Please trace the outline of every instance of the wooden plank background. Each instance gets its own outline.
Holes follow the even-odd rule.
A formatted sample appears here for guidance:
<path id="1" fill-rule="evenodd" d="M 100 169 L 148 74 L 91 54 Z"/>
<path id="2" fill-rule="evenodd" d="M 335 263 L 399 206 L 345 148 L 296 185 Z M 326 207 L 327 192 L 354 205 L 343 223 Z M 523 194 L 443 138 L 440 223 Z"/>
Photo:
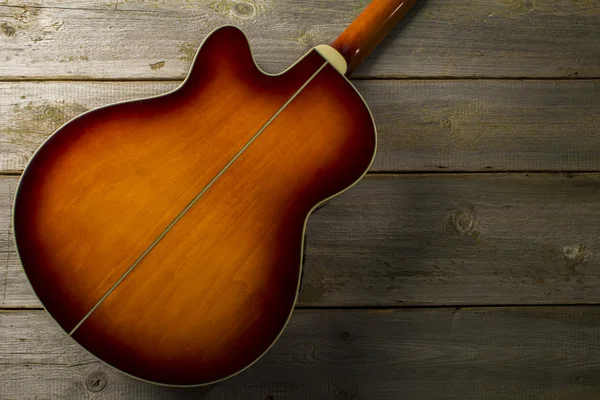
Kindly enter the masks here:
<path id="1" fill-rule="evenodd" d="M 197 399 L 207 391 L 209 399 L 382 399 L 457 399 L 597 399 L 600 395 L 600 383 L 597 378 L 600 371 L 600 307 L 547 307 L 517 308 L 390 310 L 302 310 L 295 313 L 285 333 L 267 355 L 244 373 L 211 388 L 177 389 L 155 386 L 129 378 L 103 365 L 63 334 L 43 311 L 0 312 L 0 358 L 5 363 L 0 370 L 3 399 L 21 399 L 27 396 L 45 399 Z"/>
<path id="2" fill-rule="evenodd" d="M 443 80 L 360 80 L 355 82 L 374 113 L 379 135 L 379 148 L 372 172 L 428 171 L 598 171 L 600 166 L 597 150 L 600 146 L 600 112 L 600 80 Z M 0 172 L 20 172 L 37 146 L 54 130 L 74 116 L 98 106 L 164 93 L 177 87 L 180 82 L 0 82 Z"/>
<path id="3" fill-rule="evenodd" d="M 207 33 L 223 24 L 236 24 L 246 31 L 260 65 L 270 72 L 278 72 L 287 67 L 312 46 L 331 42 L 367 4 L 367 0 L 322 1 L 308 0 L 83 0 L 4 0 L 0 5 L 0 17 L 3 21 L 0 45 L 6 55 L 0 67 L 0 75 L 13 79 L 146 79 L 184 78 L 195 50 Z M 356 77 L 595 77 L 599 77 L 600 29 L 597 0 L 421 0 L 414 13 L 356 73 Z"/>
<path id="4" fill-rule="evenodd" d="M 349 191 L 319 210 L 310 218 L 307 231 L 307 255 L 299 307 L 364 307 L 469 305 L 600 304 L 600 234 L 599 213 L 600 174 L 410 174 L 406 175 L 371 175 Z M 40 307 L 27 282 L 12 243 L 9 199 L 16 189 L 17 177 L 0 178 L 0 192 L 5 200 L 0 205 L 0 232 L 5 232 L 0 248 L 7 264 L 4 280 L 0 280 L 0 306 L 15 308 L 36 308 Z"/>
<path id="5" fill-rule="evenodd" d="M 102 105 L 166 92 L 179 86 L 199 44 L 209 31 L 223 24 L 234 24 L 246 31 L 259 65 L 271 74 L 283 70 L 315 44 L 328 43 L 365 7 L 369 0 L 101 0 L 0 0 L 0 399 L 195 399 L 202 395 L 217 399 L 594 399 L 600 398 L 600 261 L 598 240 L 600 235 L 600 3 L 595 0 L 421 0 L 407 21 L 402 23 L 356 73 L 354 82 L 373 110 L 380 135 L 378 154 L 370 175 L 354 189 L 337 198 L 311 216 L 307 232 L 307 258 L 298 307 L 286 332 L 267 356 L 245 372 L 206 391 L 157 387 L 128 377 L 99 362 L 65 336 L 41 308 L 23 274 L 12 241 L 11 206 L 20 173 L 37 147 L 52 131 L 76 115 Z"/>

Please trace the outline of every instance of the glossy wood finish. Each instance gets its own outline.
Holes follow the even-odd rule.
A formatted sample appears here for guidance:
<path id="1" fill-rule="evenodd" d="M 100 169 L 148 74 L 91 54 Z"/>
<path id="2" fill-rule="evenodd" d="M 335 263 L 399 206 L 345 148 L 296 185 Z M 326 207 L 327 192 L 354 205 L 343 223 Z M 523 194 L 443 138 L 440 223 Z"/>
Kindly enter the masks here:
<path id="1" fill-rule="evenodd" d="M 341 53 L 348 63 L 348 68 L 345 75 L 349 77 L 356 68 L 378 45 L 397 24 L 401 20 L 405 17 L 412 7 L 416 4 L 416 0 L 374 0 L 367 7 L 339 37 L 333 42 L 331 46 Z"/>
<path id="2" fill-rule="evenodd" d="M 156 382 L 183 385 L 202 384 L 227 377 L 251 363 L 270 346 L 285 325 L 295 300 L 300 270 L 303 228 L 308 212 L 319 202 L 345 189 L 362 176 L 370 164 L 376 146 L 372 117 L 356 90 L 328 64 L 240 156 L 77 330 L 73 337 L 98 357 L 132 375 Z M 238 29 L 229 26 L 213 33 L 205 43 L 183 88 L 167 96 L 109 107 L 86 114 L 58 131 L 38 152 L 24 173 L 15 204 L 15 235 L 23 264 L 34 289 L 47 309 L 66 331 L 73 329 L 171 223 L 305 82 L 326 62 L 314 51 L 281 76 L 266 76 L 253 63 L 246 39 Z"/>
<path id="3" fill-rule="evenodd" d="M 96 110 L 70 123 L 48 141 L 31 162 L 21 183 L 16 209 L 16 233 L 20 252 L 38 296 L 66 331 L 70 331 L 127 269 L 182 210 L 323 62 L 318 55 L 312 54 L 284 77 L 267 77 L 255 69 L 243 34 L 234 29 L 223 29 L 214 34 L 204 47 L 190 77 L 182 89 L 168 96 Z"/>

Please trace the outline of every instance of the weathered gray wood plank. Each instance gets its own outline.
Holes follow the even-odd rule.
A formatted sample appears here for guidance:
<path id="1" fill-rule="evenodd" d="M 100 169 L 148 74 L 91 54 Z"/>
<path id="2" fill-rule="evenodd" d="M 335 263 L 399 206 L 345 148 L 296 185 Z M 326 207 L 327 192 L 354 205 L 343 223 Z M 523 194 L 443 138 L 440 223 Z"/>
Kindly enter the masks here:
<path id="1" fill-rule="evenodd" d="M 297 311 L 280 339 L 266 356 L 245 372 L 212 388 L 206 399 L 474 399 L 481 400 L 507 398 L 558 400 L 584 399 L 597 400 L 600 395 L 600 340 L 600 309 L 596 307 L 535 307 L 531 308 L 387 310 L 379 311 L 344 310 L 321 311 Z M 0 312 L 0 398 L 7 400 L 50 399 L 196 399 L 205 389 L 186 390 L 154 386 L 129 378 L 98 362 L 73 342 L 41 311 Z"/>
<path id="2" fill-rule="evenodd" d="M 178 82 L 143 82 L 119 83 L 97 82 L 5 82 L 0 84 L 0 172 L 13 172 L 22 170 L 33 153 L 50 134 L 70 119 L 90 109 L 117 102 L 141 98 L 163 93 L 178 87 Z"/>
<path id="3" fill-rule="evenodd" d="M 512 80 L 410 81 L 354 81 L 372 109 L 379 129 L 379 149 L 372 171 L 524 171 L 600 171 L 598 152 L 600 145 L 600 80 L 522 81 Z M 164 93 L 176 87 L 178 82 L 0 82 L 0 172 L 21 171 L 33 152 L 49 134 L 69 119 L 89 109 L 110 103 Z"/>
<path id="4" fill-rule="evenodd" d="M 11 179 L 0 179 L 0 300 L 0 308 L 4 306 L 27 307 L 35 307 L 40 306 L 36 298 L 35 298 L 23 272 L 13 243 L 12 226 L 12 202 L 18 181 L 15 177 Z"/>
<path id="5" fill-rule="evenodd" d="M 598 239 L 600 235 L 600 210 L 597 199 L 600 189 L 600 175 L 499 174 L 372 176 L 313 216 L 309 224 L 306 280 L 300 297 L 305 305 L 383 305 L 514 304 L 597 303 L 600 299 L 600 263 Z"/>
<path id="6" fill-rule="evenodd" d="M 68 0 L 4 0 L 0 7 L 0 78 L 101 78 L 106 79 L 181 78 L 185 75 L 196 47 L 211 30 L 223 24 L 236 24 L 247 32 L 260 65 L 270 72 L 282 71 L 313 45 L 331 42 L 367 4 L 366 0 L 330 1 L 288 0 L 283 1 L 261 0 L 160 0 L 148 2 L 120 0 Z M 375 54 L 357 71 L 356 76 L 371 77 L 600 77 L 600 5 L 594 0 L 525 1 L 517 0 L 421 0 L 408 23 L 397 29 Z"/>
<path id="7" fill-rule="evenodd" d="M 431 305 L 470 305 L 600 303 L 600 205 L 600 175 L 524 174 L 446 174 L 412 175 L 369 176 L 354 188 L 316 212 L 310 219 L 307 231 L 307 256 L 299 303 L 300 307 Z M 7 233 L 1 237 L 0 294 L 6 291 L 6 297 L 0 297 L 0 307 L 40 307 L 23 275 Z M 2 200 L 0 232 L 9 232 L 8 201 Z M 0 179 L 0 193 L 14 192 L 17 177 Z"/>

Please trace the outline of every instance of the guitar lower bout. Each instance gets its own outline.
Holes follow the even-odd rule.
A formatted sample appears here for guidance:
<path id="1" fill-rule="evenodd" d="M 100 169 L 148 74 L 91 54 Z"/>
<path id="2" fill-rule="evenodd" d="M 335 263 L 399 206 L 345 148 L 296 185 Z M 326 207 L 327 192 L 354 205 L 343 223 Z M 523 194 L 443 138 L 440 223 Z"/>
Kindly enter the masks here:
<path id="1" fill-rule="evenodd" d="M 189 386 L 214 383 L 240 372 L 256 361 L 275 342 L 288 321 L 295 303 L 300 279 L 304 231 L 308 216 L 316 207 L 352 186 L 366 173 L 373 160 L 376 147 L 375 125 L 365 102 L 343 74 L 343 59 L 335 50 L 322 47 L 309 52 L 281 75 L 264 74 L 255 64 L 246 37 L 236 28 L 227 26 L 214 31 L 203 44 L 184 83 L 177 90 L 162 96 L 107 106 L 87 113 L 63 126 L 49 138 L 30 161 L 21 180 L 15 202 L 14 222 L 16 246 L 29 281 L 48 312 L 72 338 L 100 359 L 134 377 L 159 384 Z"/>

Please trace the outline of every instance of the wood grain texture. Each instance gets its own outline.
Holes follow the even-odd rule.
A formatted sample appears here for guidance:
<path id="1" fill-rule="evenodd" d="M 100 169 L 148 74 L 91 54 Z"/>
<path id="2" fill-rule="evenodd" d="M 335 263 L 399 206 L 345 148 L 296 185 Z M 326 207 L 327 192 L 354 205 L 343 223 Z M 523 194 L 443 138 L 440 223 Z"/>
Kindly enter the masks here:
<path id="1" fill-rule="evenodd" d="M 197 46 L 212 29 L 224 24 L 236 24 L 247 32 L 260 65 L 272 72 L 282 71 L 312 46 L 332 42 L 367 4 L 364 0 L 335 1 L 289 0 L 282 1 L 250 0 L 239 1 L 223 0 L 208 1 L 164 0 L 148 2 L 132 1 L 108 1 L 10 0 L 0 4 L 0 46 L 1 50 L 0 75 L 2 79 L 42 78 L 149 79 L 181 78 L 186 74 Z M 412 14 L 354 74 L 360 77 L 600 77 L 600 42 L 596 39 L 600 33 L 600 7 L 595 0 L 524 1 L 518 0 L 425 0 L 419 2 Z"/>
<path id="2" fill-rule="evenodd" d="M 554 81 L 483 80 L 471 81 L 412 81 L 353 81 L 373 111 L 377 125 L 379 140 L 378 153 L 371 171 L 599 171 L 600 163 L 596 150 L 600 147 L 600 117 L 596 111 L 600 102 L 600 80 L 572 81 L 568 80 Z M 156 95 L 173 89 L 179 84 L 175 82 L 0 82 L 0 172 L 17 172 L 22 170 L 33 152 L 48 135 L 71 118 L 87 110 L 111 103 Z"/>
<path id="3" fill-rule="evenodd" d="M 319 210 L 310 218 L 307 233 L 307 256 L 299 302 L 300 307 L 354 306 L 546 304 L 563 303 L 600 303 L 600 261 L 597 237 L 600 233 L 597 200 L 600 186 L 598 174 L 569 175 L 555 174 L 433 174 L 429 175 L 370 176 L 354 188 Z M 8 277 L 8 283 L 0 278 L 0 293 L 6 291 L 6 297 L 0 303 L 3 307 L 39 307 L 25 280 L 10 241 L 1 243 L 9 265 L 0 264 L 0 271 Z M 1 211 L 0 231 L 8 232 L 8 201 Z M 13 189 L 17 178 L 2 178 L 0 182 L 2 193 Z"/>
<path id="4" fill-rule="evenodd" d="M 532 308 L 387 310 L 371 311 L 356 310 L 300 311 L 295 313 L 287 330 L 270 352 L 251 369 L 212 388 L 205 398 L 210 399 L 465 399 L 489 400 L 503 398 L 596 400 L 600 395 L 600 383 L 597 378 L 600 371 L 600 309 L 596 307 L 538 307 Z M 27 400 L 36 398 L 59 398 L 65 400 L 91 398 L 102 400 L 129 398 L 142 399 L 197 399 L 206 389 L 186 390 L 154 386 L 131 379 L 101 364 L 64 335 L 42 310 L 17 312 L 0 312 L 0 397 L 5 400 Z"/>

